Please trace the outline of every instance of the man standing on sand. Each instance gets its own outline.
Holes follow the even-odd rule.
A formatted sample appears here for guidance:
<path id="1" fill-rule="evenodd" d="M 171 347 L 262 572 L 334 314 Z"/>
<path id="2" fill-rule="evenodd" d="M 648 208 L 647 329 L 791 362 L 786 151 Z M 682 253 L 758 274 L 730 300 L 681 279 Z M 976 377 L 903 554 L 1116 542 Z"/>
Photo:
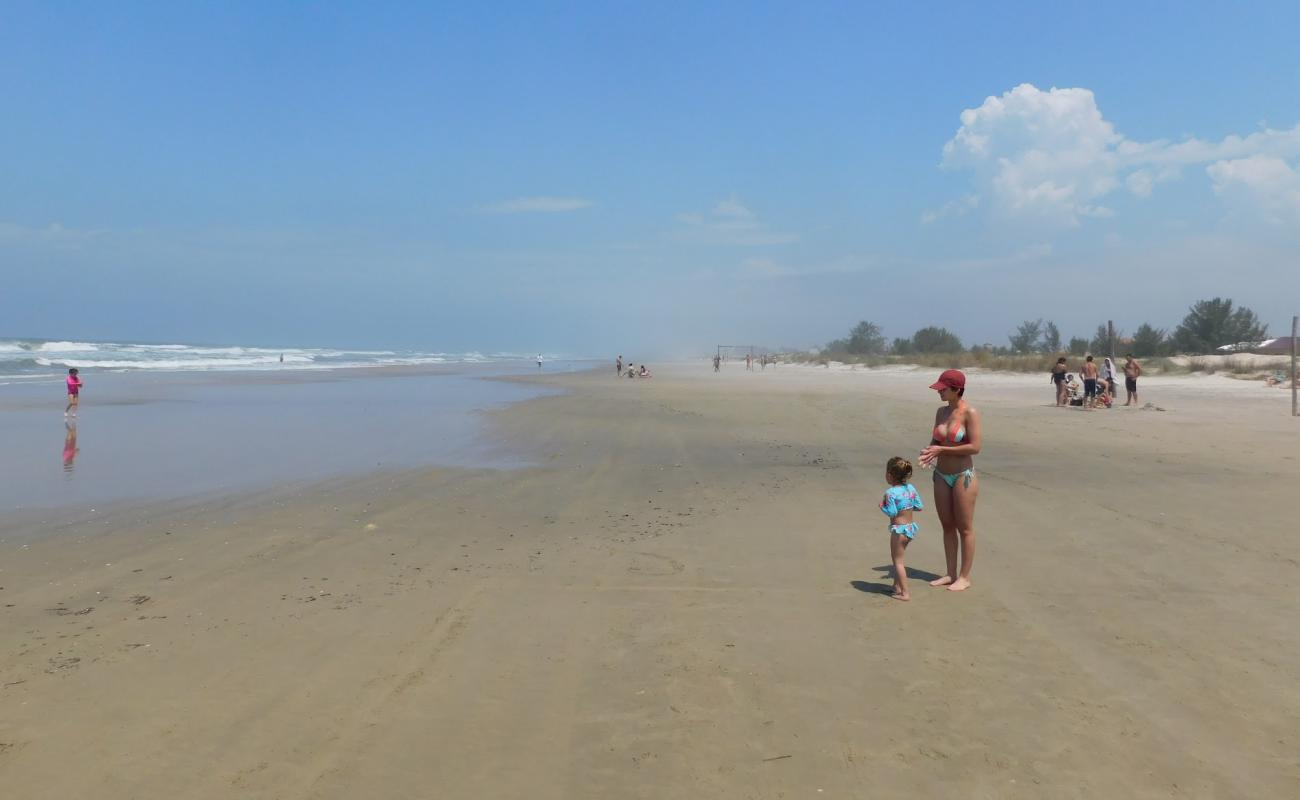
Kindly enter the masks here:
<path id="1" fill-rule="evenodd" d="M 1084 383 L 1085 405 L 1088 410 L 1094 410 L 1097 400 L 1098 379 L 1099 370 L 1092 355 L 1088 355 L 1081 371 Z"/>
<path id="2" fill-rule="evenodd" d="M 621 354 L 617 357 L 616 364 L 616 375 L 621 377 L 623 372 L 623 360 Z"/>
<path id="3" fill-rule="evenodd" d="M 1141 375 L 1142 371 L 1140 364 L 1135 360 L 1132 354 L 1126 354 L 1127 361 L 1124 367 L 1126 390 L 1126 401 L 1125 406 L 1134 405 L 1138 405 L 1137 378 Z"/>

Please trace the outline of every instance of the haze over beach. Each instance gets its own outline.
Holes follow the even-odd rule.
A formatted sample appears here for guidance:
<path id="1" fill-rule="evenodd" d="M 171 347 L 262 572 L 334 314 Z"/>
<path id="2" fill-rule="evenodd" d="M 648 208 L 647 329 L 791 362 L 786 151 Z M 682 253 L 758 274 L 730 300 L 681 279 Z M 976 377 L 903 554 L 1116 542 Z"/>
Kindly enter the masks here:
<path id="1" fill-rule="evenodd" d="M 1287 335 L 1300 308 L 1300 8 L 1293 3 L 1142 5 L 1102 2 L 1067 9 L 1039 3 L 669 7 L 663 4 L 9 4 L 0 29 L 0 778 L 5 798 L 898 798 L 1251 798 L 1300 796 L 1300 627 L 1294 489 L 1300 484 Z"/>
<path id="2" fill-rule="evenodd" d="M 1069 10 L 1029 3 L 986 6 L 780 9 L 721 4 L 698 10 L 517 4 L 481 12 L 415 5 L 305 9 L 252 6 L 109 9 L 90 4 L 22 5 L 10 10 L 0 40 L 7 101 L 0 140 L 5 179 L 0 195 L 0 337 L 281 346 L 602 354 L 636 346 L 650 356 L 701 355 L 716 343 L 820 346 L 867 317 L 893 337 L 941 324 L 969 342 L 1000 344 L 1021 319 L 1054 318 L 1066 336 L 1085 335 L 1106 318 L 1131 331 L 1144 321 L 1171 328 L 1195 300 L 1224 295 L 1256 310 L 1274 333 L 1285 333 L 1295 309 L 1300 135 L 1291 3 L 1253 3 L 1230 15 L 1207 3 L 1168 9 L 1104 3 Z"/>

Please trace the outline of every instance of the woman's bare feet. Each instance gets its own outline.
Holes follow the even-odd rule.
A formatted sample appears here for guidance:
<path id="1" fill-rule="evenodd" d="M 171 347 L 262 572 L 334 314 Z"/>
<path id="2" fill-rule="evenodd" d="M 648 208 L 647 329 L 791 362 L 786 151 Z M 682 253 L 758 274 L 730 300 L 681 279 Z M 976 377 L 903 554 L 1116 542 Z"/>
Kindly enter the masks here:
<path id="1" fill-rule="evenodd" d="M 965 578 L 960 578 L 948 585 L 948 591 L 962 591 L 970 587 L 971 583 L 969 579 Z"/>
<path id="2" fill-rule="evenodd" d="M 951 576 L 943 576 L 943 577 L 930 581 L 928 585 L 935 586 L 946 586 L 953 583 L 955 579 Z"/>

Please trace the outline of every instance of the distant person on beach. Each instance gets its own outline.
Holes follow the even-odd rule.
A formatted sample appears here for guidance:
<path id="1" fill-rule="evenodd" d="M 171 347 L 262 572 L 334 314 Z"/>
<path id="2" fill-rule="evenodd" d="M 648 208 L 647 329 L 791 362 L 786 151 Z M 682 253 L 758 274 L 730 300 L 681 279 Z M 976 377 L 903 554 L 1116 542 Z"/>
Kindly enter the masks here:
<path id="1" fill-rule="evenodd" d="M 623 368 L 623 359 L 621 354 L 617 357 L 616 364 L 616 374 L 620 377 L 622 376 Z"/>
<path id="2" fill-rule="evenodd" d="M 539 371 L 542 367 L 543 361 L 543 356 L 539 353 L 536 357 L 536 361 Z"/>
<path id="3" fill-rule="evenodd" d="M 76 417 L 79 403 L 79 393 L 82 386 L 82 382 L 77 368 L 70 368 L 66 379 L 67 397 L 67 404 L 65 408 L 65 416 L 69 416 Z"/>
<path id="4" fill-rule="evenodd" d="M 1083 401 L 1082 394 L 1082 386 L 1076 378 L 1074 374 L 1071 373 L 1066 375 L 1065 386 L 1066 386 L 1067 400 L 1067 405 L 1082 405 Z"/>
<path id="5" fill-rule="evenodd" d="M 886 479 L 889 488 L 885 492 L 879 507 L 890 519 L 890 549 L 894 575 L 892 598 L 903 601 L 910 599 L 907 587 L 907 578 L 904 560 L 905 550 L 918 531 L 918 526 L 913 520 L 914 511 L 924 511 L 924 505 L 914 486 L 910 483 L 913 467 L 907 460 L 900 457 L 892 457 L 886 464 Z"/>
<path id="6" fill-rule="evenodd" d="M 1068 397 L 1066 385 L 1066 380 L 1068 369 L 1067 361 L 1065 357 L 1059 357 L 1051 372 L 1051 380 L 1055 388 L 1055 399 L 1057 407 L 1063 407 L 1068 405 Z"/>
<path id="7" fill-rule="evenodd" d="M 720 372 L 721 359 L 719 355 L 715 355 L 713 358 L 713 366 L 714 372 Z"/>
<path id="8" fill-rule="evenodd" d="M 639 377 L 644 378 L 648 378 L 653 376 L 647 366 L 643 363 L 640 368 L 639 373 Z"/>
<path id="9" fill-rule="evenodd" d="M 1137 379 L 1142 374 L 1142 369 L 1139 363 L 1134 358 L 1132 354 L 1126 354 L 1126 363 L 1123 369 L 1125 375 L 1126 395 L 1126 406 L 1139 404 L 1138 397 Z"/>
<path id="10" fill-rule="evenodd" d="M 1085 407 L 1090 410 L 1094 409 L 1096 403 L 1099 371 L 1092 355 L 1088 355 L 1081 369 L 1081 375 L 1084 383 Z"/>
<path id="11" fill-rule="evenodd" d="M 1116 396 L 1117 384 L 1117 371 L 1111 357 L 1104 357 L 1101 372 L 1101 377 L 1105 381 L 1106 387 L 1107 406 L 1112 405 Z"/>
<path id="12" fill-rule="evenodd" d="M 747 354 L 746 359 L 746 367 L 747 371 L 752 371 L 753 361 L 752 354 Z"/>
<path id="13" fill-rule="evenodd" d="M 966 377 L 960 370 L 950 369 L 943 372 L 931 388 L 938 391 L 940 399 L 947 404 L 936 411 L 931 443 L 920 452 L 921 466 L 934 468 L 934 502 L 943 530 L 947 572 L 944 576 L 931 582 L 931 586 L 947 586 L 950 591 L 963 591 L 971 585 L 970 574 L 975 552 L 975 536 L 973 522 L 979 484 L 972 458 L 982 450 L 982 433 L 980 417 L 976 409 L 968 405 L 964 399 Z"/>

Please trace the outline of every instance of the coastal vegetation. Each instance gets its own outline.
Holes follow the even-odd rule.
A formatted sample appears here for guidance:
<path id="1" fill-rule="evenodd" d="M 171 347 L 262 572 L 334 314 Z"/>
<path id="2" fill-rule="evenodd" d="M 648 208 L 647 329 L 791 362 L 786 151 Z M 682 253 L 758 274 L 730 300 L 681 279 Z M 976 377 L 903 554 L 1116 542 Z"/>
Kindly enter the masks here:
<path id="1" fill-rule="evenodd" d="M 1257 373 L 1262 368 L 1257 358 L 1222 355 L 1217 348 L 1227 345 L 1245 345 L 1267 338 L 1267 328 L 1250 308 L 1234 305 L 1233 299 L 1215 298 L 1195 302 L 1173 332 L 1143 321 L 1130 336 L 1102 321 L 1091 336 L 1072 336 L 1063 347 L 1061 333 L 1054 321 L 1039 318 L 1021 322 L 1008 336 L 1008 345 L 988 343 L 965 347 L 957 335 L 942 327 L 926 326 L 907 336 L 888 339 L 880 325 L 867 319 L 857 323 L 846 337 L 832 341 L 819 351 L 792 355 L 792 360 L 828 364 L 832 361 L 867 366 L 906 364 L 945 368 L 975 367 L 996 370 L 1029 372 L 1048 371 L 1058 356 L 1110 355 L 1112 351 L 1119 357 L 1129 353 L 1145 361 L 1146 369 L 1161 371 L 1226 372 L 1240 375 Z"/>

